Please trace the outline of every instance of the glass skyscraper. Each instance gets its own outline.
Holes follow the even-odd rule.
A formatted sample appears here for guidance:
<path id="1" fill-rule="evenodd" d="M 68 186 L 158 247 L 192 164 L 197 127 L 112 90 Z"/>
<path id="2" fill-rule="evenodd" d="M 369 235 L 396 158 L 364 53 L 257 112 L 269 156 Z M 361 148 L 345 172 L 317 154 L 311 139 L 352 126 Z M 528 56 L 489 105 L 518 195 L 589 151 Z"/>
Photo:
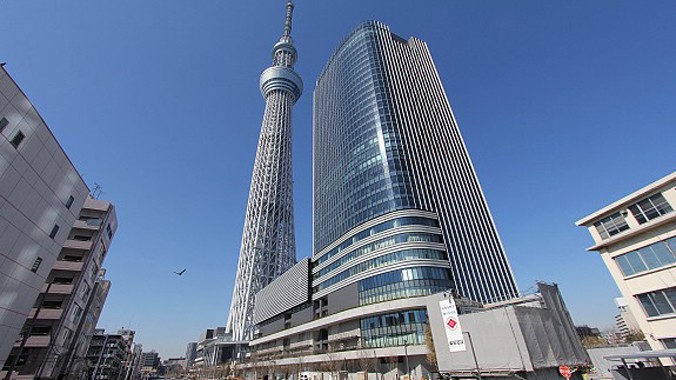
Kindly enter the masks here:
<path id="1" fill-rule="evenodd" d="M 314 210 L 313 299 L 357 282 L 360 305 L 405 297 L 426 295 L 453 288 L 461 295 L 480 302 L 494 302 L 518 296 L 518 290 L 480 185 L 426 43 L 416 38 L 403 39 L 390 32 L 388 26 L 372 21 L 360 25 L 338 47 L 320 75 L 314 94 Z"/>
<path id="2" fill-rule="evenodd" d="M 262 289 L 256 296 L 254 317 L 255 333 L 249 344 L 247 377 L 274 377 L 290 368 L 308 368 L 316 379 L 328 370 L 331 376 L 365 378 L 402 379 L 434 378 L 433 372 L 460 378 L 495 376 L 531 378 L 555 372 L 559 364 L 582 363 L 587 358 L 574 332 L 574 327 L 556 285 L 538 284 L 539 293 L 520 297 L 495 227 L 426 44 L 416 38 L 402 39 L 378 22 L 367 22 L 357 27 L 337 48 L 320 74 L 314 93 L 314 193 L 314 252 Z"/>
<path id="3" fill-rule="evenodd" d="M 413 374 L 414 378 L 429 377 L 430 367 L 426 360 L 425 327 L 440 310 L 440 300 L 453 297 L 461 314 L 485 311 L 482 304 L 519 297 L 518 291 L 477 178 L 426 44 L 415 38 L 403 39 L 390 32 L 388 26 L 372 21 L 358 26 L 336 49 L 318 78 L 314 92 L 313 139 L 313 227 L 314 249 L 312 259 L 304 259 L 256 294 L 254 321 L 257 330 L 248 348 L 257 355 L 251 359 L 270 366 L 293 365 L 301 356 L 304 363 L 327 368 L 338 365 L 350 373 L 348 361 L 374 359 L 378 373 L 387 361 L 390 371 L 400 363 L 403 373 Z"/>

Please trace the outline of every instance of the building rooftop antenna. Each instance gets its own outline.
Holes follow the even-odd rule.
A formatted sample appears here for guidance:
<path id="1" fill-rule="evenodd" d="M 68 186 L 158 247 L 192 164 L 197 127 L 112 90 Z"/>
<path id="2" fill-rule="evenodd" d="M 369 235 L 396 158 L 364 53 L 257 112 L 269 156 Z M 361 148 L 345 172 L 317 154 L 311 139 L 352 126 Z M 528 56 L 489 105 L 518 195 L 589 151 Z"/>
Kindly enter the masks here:
<path id="1" fill-rule="evenodd" d="M 291 35 L 292 25 L 292 15 L 294 7 L 293 1 L 289 0 L 288 0 L 286 6 L 286 15 L 284 29 L 284 37 L 288 37 Z"/>
<path id="2" fill-rule="evenodd" d="M 102 186 L 99 184 L 95 182 L 94 185 L 94 187 L 91 193 L 91 195 L 94 199 L 98 199 L 99 196 L 103 193 Z"/>

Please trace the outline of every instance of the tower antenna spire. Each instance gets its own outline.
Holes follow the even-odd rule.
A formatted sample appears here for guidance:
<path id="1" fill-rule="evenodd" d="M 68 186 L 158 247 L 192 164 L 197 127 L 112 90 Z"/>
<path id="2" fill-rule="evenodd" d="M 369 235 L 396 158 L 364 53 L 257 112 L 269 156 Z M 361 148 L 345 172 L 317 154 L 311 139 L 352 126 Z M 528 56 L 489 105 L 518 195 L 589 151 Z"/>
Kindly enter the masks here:
<path id="1" fill-rule="evenodd" d="M 284 28 L 284 32 L 283 36 L 286 37 L 290 37 L 292 28 L 292 17 L 294 6 L 293 2 L 291 0 L 287 0 L 286 9 L 286 16 Z"/>

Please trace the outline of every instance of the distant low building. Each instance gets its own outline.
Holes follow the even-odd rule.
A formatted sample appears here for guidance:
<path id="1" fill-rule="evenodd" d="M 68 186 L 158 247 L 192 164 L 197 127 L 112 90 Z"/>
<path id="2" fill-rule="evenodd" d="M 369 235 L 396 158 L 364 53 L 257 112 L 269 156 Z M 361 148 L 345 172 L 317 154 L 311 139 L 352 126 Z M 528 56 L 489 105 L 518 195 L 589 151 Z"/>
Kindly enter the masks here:
<path id="1" fill-rule="evenodd" d="M 141 363 L 142 368 L 147 368 L 154 369 L 156 370 L 160 364 L 161 360 L 159 355 L 160 354 L 155 351 L 152 351 L 148 352 L 143 352 L 143 353 L 141 357 Z"/>
<path id="2" fill-rule="evenodd" d="M 141 379 L 142 359 L 142 344 L 135 344 L 133 350 L 133 359 L 132 363 L 130 376 L 125 380 L 137 380 Z"/>
<path id="3" fill-rule="evenodd" d="M 125 380 L 127 374 L 125 364 L 129 359 L 133 343 L 129 338 L 129 334 L 105 334 L 105 332 L 98 330 L 91 340 L 86 358 L 91 365 L 87 378 L 91 380 Z"/>
<path id="4" fill-rule="evenodd" d="M 187 362 L 185 357 L 180 357 L 176 358 L 170 358 L 166 360 L 162 363 L 165 369 L 166 373 L 170 376 L 179 376 L 184 373 L 187 367 Z"/>
<path id="5" fill-rule="evenodd" d="M 623 297 L 619 297 L 614 300 L 620 313 L 615 316 L 615 321 L 617 329 L 624 339 L 629 338 L 631 334 L 641 333 L 640 327 L 628 306 L 627 301 Z"/>
<path id="6" fill-rule="evenodd" d="M 205 330 L 200 336 L 200 341 L 196 343 L 195 352 L 195 357 L 192 366 L 197 369 L 210 368 L 229 363 L 235 359 L 237 352 L 247 345 L 245 342 L 237 342 L 232 340 L 232 335 L 226 332 L 226 327 L 217 327 Z"/>
<path id="7" fill-rule="evenodd" d="M 575 327 L 577 334 L 581 339 L 586 337 L 593 336 L 598 336 L 602 335 L 600 329 L 594 327 L 590 327 L 586 325 L 580 325 L 582 326 L 577 326 Z"/>
<path id="8" fill-rule="evenodd" d="M 197 347 L 198 343 L 196 342 L 190 342 L 187 344 L 186 351 L 186 369 L 190 369 L 193 365 L 195 361 L 197 352 Z"/>

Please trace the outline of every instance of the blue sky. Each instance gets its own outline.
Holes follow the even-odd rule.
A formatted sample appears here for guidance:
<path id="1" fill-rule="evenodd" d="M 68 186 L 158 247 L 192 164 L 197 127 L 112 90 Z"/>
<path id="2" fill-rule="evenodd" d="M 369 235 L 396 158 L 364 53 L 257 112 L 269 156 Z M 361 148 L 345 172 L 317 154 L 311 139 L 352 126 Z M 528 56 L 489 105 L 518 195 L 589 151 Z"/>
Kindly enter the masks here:
<path id="1" fill-rule="evenodd" d="M 120 227 L 105 264 L 113 285 L 99 325 L 109 330 L 131 325 L 146 350 L 155 349 L 164 357 L 183 355 L 187 341 L 196 340 L 203 329 L 226 323 L 236 268 L 247 195 L 264 104 L 258 88 L 258 76 L 271 63 L 270 51 L 283 29 L 284 1 L 169 0 L 49 1 L 7 0 L 0 2 L 0 59 L 40 112 L 89 185 L 102 184 L 103 198 L 116 203 Z M 415 35 L 428 43 L 480 179 L 522 292 L 539 280 L 558 282 L 576 323 L 605 327 L 612 326 L 617 288 L 597 254 L 584 252 L 592 243 L 587 231 L 574 225 L 575 220 L 673 171 L 676 155 L 676 22 L 676 1 L 582 1 L 321 1 L 297 0 L 293 33 L 300 56 L 296 68 L 307 86 L 294 111 L 294 163 L 296 232 L 299 258 L 311 255 L 311 93 L 315 79 L 334 48 L 360 21 L 378 19 L 402 37 Z M 187 267 L 183 278 L 171 273 Z"/>

